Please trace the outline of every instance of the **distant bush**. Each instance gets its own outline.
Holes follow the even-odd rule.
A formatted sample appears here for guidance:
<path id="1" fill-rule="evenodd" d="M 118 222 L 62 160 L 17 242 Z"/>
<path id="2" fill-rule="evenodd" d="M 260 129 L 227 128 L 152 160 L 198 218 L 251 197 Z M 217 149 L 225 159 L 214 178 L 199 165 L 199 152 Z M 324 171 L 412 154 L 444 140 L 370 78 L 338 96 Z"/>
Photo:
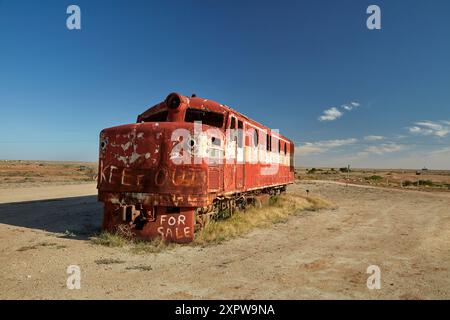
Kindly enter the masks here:
<path id="1" fill-rule="evenodd" d="M 339 168 L 339 171 L 342 172 L 351 172 L 351 169 L 348 169 L 347 167 L 346 167 Z"/>
<path id="2" fill-rule="evenodd" d="M 97 179 L 97 169 L 93 167 L 84 167 L 83 170 L 79 170 L 77 171 L 81 171 L 85 177 L 84 181 L 93 181 Z"/>
<path id="3" fill-rule="evenodd" d="M 429 180 L 419 180 L 419 185 L 424 186 L 430 186 L 430 187 L 434 185 L 433 181 Z"/>
<path id="4" fill-rule="evenodd" d="M 312 169 L 308 170 L 307 171 L 308 174 L 312 174 L 316 172 L 318 170 L 315 168 L 310 168 Z"/>
<path id="5" fill-rule="evenodd" d="M 429 180 L 419 180 L 416 182 L 414 182 L 407 180 L 403 182 L 403 186 L 427 186 L 429 187 L 436 186 L 436 185 L 433 181 Z"/>
<path id="6" fill-rule="evenodd" d="M 413 182 L 408 180 L 407 180 L 403 182 L 403 186 L 412 186 L 413 184 Z"/>
<path id="7" fill-rule="evenodd" d="M 369 180 L 377 182 L 381 181 L 383 178 L 381 176 L 375 175 L 373 175 L 369 177 L 365 177 L 366 180 Z"/>

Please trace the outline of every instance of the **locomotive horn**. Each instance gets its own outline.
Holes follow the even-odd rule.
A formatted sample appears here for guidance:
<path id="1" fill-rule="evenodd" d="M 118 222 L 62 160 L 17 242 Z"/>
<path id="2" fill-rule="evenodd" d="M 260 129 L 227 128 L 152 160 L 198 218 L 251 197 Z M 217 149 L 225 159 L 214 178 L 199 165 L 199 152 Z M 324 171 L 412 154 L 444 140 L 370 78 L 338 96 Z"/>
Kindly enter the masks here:
<path id="1" fill-rule="evenodd" d="M 182 100 L 180 95 L 176 93 L 172 93 L 168 95 L 165 101 L 165 102 L 169 109 L 177 109 L 181 104 L 181 102 Z"/>

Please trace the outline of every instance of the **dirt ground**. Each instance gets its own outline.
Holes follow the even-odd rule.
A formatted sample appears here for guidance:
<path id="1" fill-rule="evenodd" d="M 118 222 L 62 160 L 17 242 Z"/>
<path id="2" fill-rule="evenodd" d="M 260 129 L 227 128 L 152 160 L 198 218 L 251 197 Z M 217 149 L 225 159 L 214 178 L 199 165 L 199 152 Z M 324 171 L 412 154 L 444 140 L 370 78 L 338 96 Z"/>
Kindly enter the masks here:
<path id="1" fill-rule="evenodd" d="M 4 189 L 34 186 L 38 187 L 47 185 L 51 186 L 55 185 L 70 184 L 91 183 L 96 180 L 98 163 L 90 162 L 74 162 L 52 161 L 9 160 L 0 160 L 0 190 Z"/>
<path id="2" fill-rule="evenodd" d="M 310 211 L 267 229 L 258 229 L 245 236 L 207 247 L 181 246 L 159 253 L 136 254 L 125 248 L 109 248 L 90 243 L 89 237 L 99 230 L 101 219 L 101 206 L 96 200 L 94 184 L 27 189 L 23 188 L 0 190 L 0 298 L 5 299 L 208 299 L 352 299 L 450 299 L 450 193 L 399 190 L 316 181 L 304 182 L 291 186 L 290 190 L 310 190 L 311 194 L 333 201 L 339 208 L 332 210 Z M 367 277 L 366 270 L 369 265 L 378 265 L 381 270 L 381 290 L 369 290 L 366 285 Z M 68 265 L 78 265 L 81 270 L 81 290 L 69 290 L 66 285 Z"/>

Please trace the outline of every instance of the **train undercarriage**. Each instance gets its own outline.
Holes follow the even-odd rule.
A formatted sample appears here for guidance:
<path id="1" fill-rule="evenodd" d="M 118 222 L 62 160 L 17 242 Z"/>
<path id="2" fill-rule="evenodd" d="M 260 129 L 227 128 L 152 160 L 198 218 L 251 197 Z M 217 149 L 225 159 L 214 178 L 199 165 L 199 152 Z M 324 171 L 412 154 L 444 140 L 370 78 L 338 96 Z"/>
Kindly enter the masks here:
<path id="1" fill-rule="evenodd" d="M 183 206 L 161 206 L 156 202 L 150 205 L 144 203 L 116 201 L 105 201 L 103 224 L 103 229 L 120 234 L 128 238 L 135 238 L 149 240 L 160 238 L 166 241 L 182 243 L 191 242 L 194 238 L 194 233 L 204 227 L 212 220 L 216 220 L 233 215 L 237 210 L 243 210 L 250 206 L 260 207 L 269 201 L 271 197 L 278 195 L 286 191 L 286 185 L 279 185 L 270 187 L 235 193 L 223 194 L 214 198 L 210 205 L 197 207 Z"/>
<path id="2" fill-rule="evenodd" d="M 252 206 L 260 207 L 269 201 L 270 197 L 278 195 L 286 191 L 286 185 L 259 189 L 219 196 L 214 200 L 212 205 L 196 209 L 196 216 L 197 228 L 200 228 L 211 220 L 215 220 L 227 215 L 231 215 L 238 210 L 245 210 L 247 207 Z"/>

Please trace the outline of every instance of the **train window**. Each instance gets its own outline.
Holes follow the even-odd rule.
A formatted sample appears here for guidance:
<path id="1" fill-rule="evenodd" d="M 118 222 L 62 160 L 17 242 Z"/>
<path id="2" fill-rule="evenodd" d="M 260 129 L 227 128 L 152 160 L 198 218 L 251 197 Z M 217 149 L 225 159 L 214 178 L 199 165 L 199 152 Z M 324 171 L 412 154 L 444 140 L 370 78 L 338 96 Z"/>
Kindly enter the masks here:
<path id="1" fill-rule="evenodd" d="M 185 118 L 185 122 L 194 122 L 199 121 L 203 123 L 201 124 L 217 127 L 222 127 L 223 125 L 223 115 L 219 113 L 192 108 L 188 108 L 186 111 Z"/>
<path id="2" fill-rule="evenodd" d="M 291 172 L 295 172 L 294 165 L 294 148 L 295 148 L 293 143 L 291 141 L 290 146 L 290 170 Z"/>
<path id="3" fill-rule="evenodd" d="M 259 142 L 259 134 L 257 129 L 254 129 L 253 142 L 254 146 L 257 147 Z"/>
<path id="4" fill-rule="evenodd" d="M 219 146 L 220 148 L 221 144 L 221 139 L 214 137 L 212 137 L 211 140 L 212 145 L 217 146 Z"/>
<path id="5" fill-rule="evenodd" d="M 286 156 L 287 152 L 287 144 L 285 141 L 284 146 L 284 153 Z"/>
<path id="6" fill-rule="evenodd" d="M 234 117 L 231 117 L 230 129 L 234 129 L 236 128 L 236 124 L 235 119 Z"/>
<path id="7" fill-rule="evenodd" d="M 278 139 L 278 153 L 281 153 L 281 140 Z"/>
<path id="8" fill-rule="evenodd" d="M 243 122 L 239 120 L 238 121 L 238 147 L 242 148 L 243 146 Z"/>
<path id="9" fill-rule="evenodd" d="M 168 112 L 167 110 L 165 111 L 159 112 L 148 116 L 142 119 L 143 122 L 167 122 Z"/>
<path id="10" fill-rule="evenodd" d="M 272 138 L 268 133 L 266 136 L 266 147 L 267 151 L 271 151 L 272 149 Z"/>

